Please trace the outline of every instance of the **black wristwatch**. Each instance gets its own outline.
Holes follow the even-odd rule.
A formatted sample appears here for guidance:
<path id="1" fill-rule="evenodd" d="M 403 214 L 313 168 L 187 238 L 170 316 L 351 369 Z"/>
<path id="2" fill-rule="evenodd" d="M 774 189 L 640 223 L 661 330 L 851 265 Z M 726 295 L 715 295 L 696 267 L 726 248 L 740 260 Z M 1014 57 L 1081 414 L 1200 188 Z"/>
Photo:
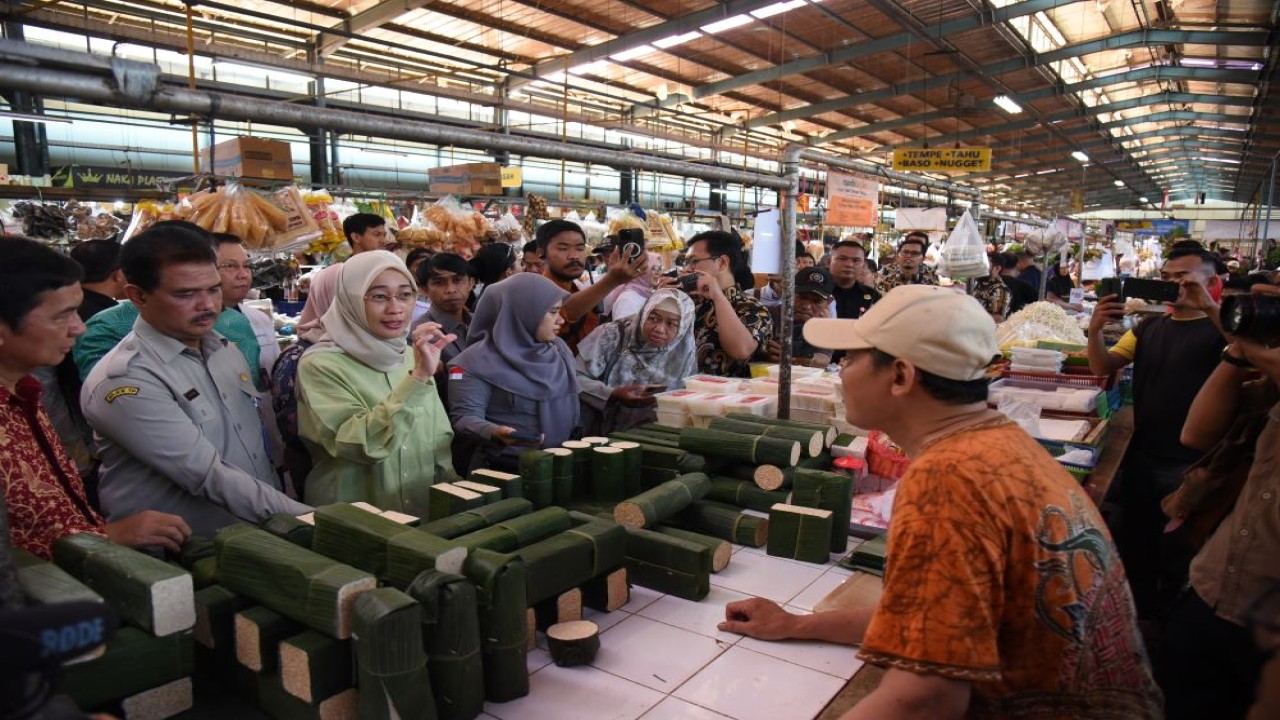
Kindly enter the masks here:
<path id="1" fill-rule="evenodd" d="M 1223 350 L 1221 356 L 1221 361 L 1238 368 L 1248 370 L 1254 369 L 1247 359 L 1237 357 L 1230 354 L 1232 346 L 1228 344 Z"/>

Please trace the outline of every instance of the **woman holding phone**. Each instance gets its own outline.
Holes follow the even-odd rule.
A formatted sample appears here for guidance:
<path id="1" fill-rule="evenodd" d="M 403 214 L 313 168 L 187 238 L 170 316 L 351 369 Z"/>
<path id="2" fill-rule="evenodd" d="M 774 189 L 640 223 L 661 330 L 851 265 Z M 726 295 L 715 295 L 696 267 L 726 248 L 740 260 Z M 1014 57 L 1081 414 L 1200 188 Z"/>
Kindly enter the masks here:
<path id="1" fill-rule="evenodd" d="M 603 435 L 656 420 L 654 393 L 683 387 L 683 379 L 698 372 L 692 328 L 695 314 L 693 302 L 687 294 L 675 288 L 663 288 L 653 292 L 638 313 L 600 326 L 580 343 L 577 367 L 584 431 L 592 435 Z"/>
<path id="2" fill-rule="evenodd" d="M 450 416 L 457 432 L 470 434 L 481 442 L 469 467 L 515 471 L 518 453 L 530 447 L 556 447 L 572 436 L 579 425 L 578 388 L 572 354 L 557 334 L 564 321 L 559 311 L 568 293 L 544 277 L 523 272 L 494 285 L 481 298 L 468 330 L 468 346 L 449 365 Z"/>
<path id="3" fill-rule="evenodd" d="M 366 501 L 382 509 L 426 516 L 429 485 L 455 479 L 450 450 L 453 434 L 433 380 L 443 350 L 455 337 L 442 334 L 437 323 L 422 323 L 410 334 L 411 315 L 418 292 L 404 262 L 388 251 L 359 253 L 342 264 L 333 303 L 321 318 L 323 334 L 304 354 L 298 368 L 298 431 L 315 464 L 306 482 L 305 499 L 308 504 Z"/>

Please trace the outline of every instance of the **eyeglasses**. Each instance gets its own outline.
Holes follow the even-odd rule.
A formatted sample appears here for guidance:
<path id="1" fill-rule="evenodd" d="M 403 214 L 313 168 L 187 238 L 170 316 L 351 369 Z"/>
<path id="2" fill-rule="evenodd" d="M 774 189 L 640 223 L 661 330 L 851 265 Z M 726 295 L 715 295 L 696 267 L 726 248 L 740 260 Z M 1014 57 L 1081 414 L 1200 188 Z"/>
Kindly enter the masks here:
<path id="1" fill-rule="evenodd" d="M 911 250 L 907 250 L 899 250 L 898 254 L 905 257 L 920 257 L 924 255 L 924 253 L 920 251 Z"/>
<path id="2" fill-rule="evenodd" d="M 374 293 L 364 296 L 365 300 L 376 305 L 385 305 L 394 300 L 402 304 L 409 304 L 415 302 L 416 294 L 411 291 L 403 291 L 393 295 L 385 293 Z"/>
<path id="3" fill-rule="evenodd" d="M 217 269 L 221 271 L 237 271 L 242 270 L 248 272 L 252 271 L 251 265 L 247 263 L 242 264 L 234 262 L 224 262 L 216 265 Z"/>

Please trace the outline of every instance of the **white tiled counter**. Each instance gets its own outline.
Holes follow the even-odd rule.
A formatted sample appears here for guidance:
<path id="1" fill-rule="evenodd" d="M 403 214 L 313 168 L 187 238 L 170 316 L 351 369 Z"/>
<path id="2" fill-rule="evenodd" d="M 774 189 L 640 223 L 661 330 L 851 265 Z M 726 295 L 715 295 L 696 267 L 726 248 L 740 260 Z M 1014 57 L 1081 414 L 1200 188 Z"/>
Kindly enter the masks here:
<path id="1" fill-rule="evenodd" d="M 727 603 L 755 595 L 775 600 L 793 612 L 806 613 L 853 573 L 834 564 L 820 565 L 767 556 L 764 549 L 737 547 L 727 568 L 711 577 L 711 593 L 698 603 L 633 586 L 629 604 L 608 615 L 587 610 L 586 617 L 601 626 L 601 648 L 592 666 L 565 668 L 554 666 L 540 635 L 540 647 L 529 654 L 530 695 L 509 703 L 486 705 L 484 718 L 503 720 L 766 720 L 815 718 L 861 666 L 853 648 L 818 642 L 764 642 L 717 630 Z M 850 550 L 859 542 L 851 539 Z"/>

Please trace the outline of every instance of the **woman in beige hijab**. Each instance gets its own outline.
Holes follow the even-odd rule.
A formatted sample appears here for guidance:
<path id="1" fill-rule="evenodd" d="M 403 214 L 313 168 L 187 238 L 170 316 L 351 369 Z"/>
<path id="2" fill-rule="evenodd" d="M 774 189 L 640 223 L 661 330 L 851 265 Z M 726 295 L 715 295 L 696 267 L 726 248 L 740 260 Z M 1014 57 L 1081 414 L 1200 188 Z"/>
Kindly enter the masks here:
<path id="1" fill-rule="evenodd" d="M 417 292 L 415 283 L 401 259 L 386 251 L 373 251 L 353 256 L 342 265 L 333 303 L 321 319 L 323 335 L 303 356 L 298 372 L 299 432 L 315 463 L 304 492 L 309 505 L 364 501 L 385 509 L 426 516 L 430 484 L 455 479 L 449 451 L 453 433 L 433 380 L 442 350 L 454 337 L 441 335 L 438 323 L 424 323 L 408 333 Z"/>

